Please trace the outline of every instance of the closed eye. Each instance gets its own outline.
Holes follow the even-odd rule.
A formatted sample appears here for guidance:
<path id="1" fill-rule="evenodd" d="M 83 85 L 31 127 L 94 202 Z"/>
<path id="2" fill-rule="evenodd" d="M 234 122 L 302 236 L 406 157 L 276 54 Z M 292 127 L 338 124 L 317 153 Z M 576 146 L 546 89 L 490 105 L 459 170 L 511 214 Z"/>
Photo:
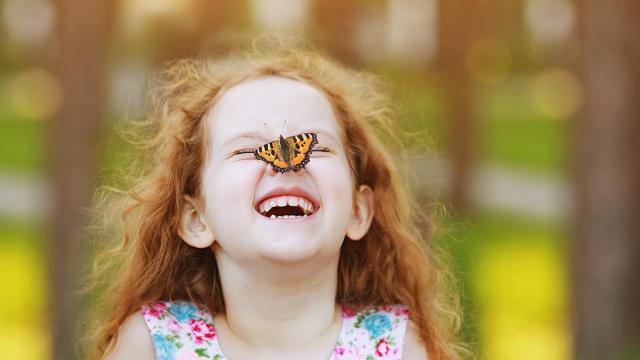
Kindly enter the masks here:
<path id="1" fill-rule="evenodd" d="M 314 151 L 331 152 L 333 152 L 333 149 L 329 148 L 331 147 L 323 146 L 319 146 L 314 148 Z"/>
<path id="2" fill-rule="evenodd" d="M 228 154 L 226 158 L 230 158 L 238 155 L 247 154 L 254 154 L 255 150 L 256 149 L 246 148 L 241 148 L 243 149 L 239 149 L 235 150 Z"/>
<path id="3" fill-rule="evenodd" d="M 318 152 L 330 153 L 334 153 L 335 152 L 332 148 L 325 146 L 317 146 L 313 148 L 313 150 L 312 154 Z"/>

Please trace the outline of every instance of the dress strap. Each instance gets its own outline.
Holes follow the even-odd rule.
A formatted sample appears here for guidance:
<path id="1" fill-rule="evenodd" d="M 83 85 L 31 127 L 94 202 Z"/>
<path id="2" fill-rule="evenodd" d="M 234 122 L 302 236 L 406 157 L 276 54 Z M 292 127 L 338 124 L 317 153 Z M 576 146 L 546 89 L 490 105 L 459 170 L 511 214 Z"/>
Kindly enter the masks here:
<path id="1" fill-rule="evenodd" d="M 208 311 L 188 302 L 179 301 L 173 302 L 162 301 L 142 306 L 142 313 L 151 336 L 157 360 L 190 359 L 204 358 L 209 359 L 224 359 L 218 343 L 213 320 Z"/>
<path id="2" fill-rule="evenodd" d="M 343 307 L 342 330 L 337 345 L 331 358 L 335 360 L 358 359 L 401 359 L 403 346 L 408 322 L 408 308 L 403 305 L 393 305 L 368 308 L 357 312 L 348 307 Z"/>

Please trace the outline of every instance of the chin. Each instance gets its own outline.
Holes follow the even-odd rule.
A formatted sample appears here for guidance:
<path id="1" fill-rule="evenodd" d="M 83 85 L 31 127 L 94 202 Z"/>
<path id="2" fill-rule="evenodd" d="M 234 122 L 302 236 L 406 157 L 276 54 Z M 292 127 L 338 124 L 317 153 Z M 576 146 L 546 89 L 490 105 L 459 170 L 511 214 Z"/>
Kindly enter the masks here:
<path id="1" fill-rule="evenodd" d="M 309 238 L 302 239 L 298 236 L 282 237 L 274 239 L 263 239 L 258 248 L 258 256 L 262 259 L 277 265 L 310 265 L 330 262 L 333 259 L 339 257 L 340 247 L 341 243 L 329 244 L 323 244 L 316 240 Z"/>
<path id="2" fill-rule="evenodd" d="M 318 256 L 320 252 L 318 248 L 313 246 L 308 246 L 311 244 L 300 244 L 299 239 L 295 241 L 289 241 L 281 239 L 274 241 L 270 241 L 267 243 L 262 243 L 259 248 L 259 257 L 268 261 L 275 263 L 293 264 L 306 262 Z"/>

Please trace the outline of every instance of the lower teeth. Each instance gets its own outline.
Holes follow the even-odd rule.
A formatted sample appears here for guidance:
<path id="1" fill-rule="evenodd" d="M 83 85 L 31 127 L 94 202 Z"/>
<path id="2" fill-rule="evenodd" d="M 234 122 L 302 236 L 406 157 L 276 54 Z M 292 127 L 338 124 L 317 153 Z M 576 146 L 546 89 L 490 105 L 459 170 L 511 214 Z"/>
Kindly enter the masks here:
<path id="1" fill-rule="evenodd" d="M 306 215 L 301 216 L 299 215 L 285 215 L 281 216 L 271 215 L 270 218 L 273 219 L 285 219 L 302 218 L 308 216 Z"/>

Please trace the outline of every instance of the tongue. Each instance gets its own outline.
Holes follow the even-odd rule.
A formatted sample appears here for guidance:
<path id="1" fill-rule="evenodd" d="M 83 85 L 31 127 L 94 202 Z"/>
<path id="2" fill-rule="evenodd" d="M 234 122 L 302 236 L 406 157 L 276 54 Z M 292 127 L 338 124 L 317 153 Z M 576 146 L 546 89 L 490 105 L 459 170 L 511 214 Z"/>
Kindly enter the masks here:
<path id="1" fill-rule="evenodd" d="M 268 211 L 265 216 L 267 217 L 271 217 L 272 215 L 279 216 L 291 215 L 298 216 L 302 216 L 304 215 L 304 211 L 300 207 L 296 206 L 285 206 L 283 207 L 275 207 Z"/>

